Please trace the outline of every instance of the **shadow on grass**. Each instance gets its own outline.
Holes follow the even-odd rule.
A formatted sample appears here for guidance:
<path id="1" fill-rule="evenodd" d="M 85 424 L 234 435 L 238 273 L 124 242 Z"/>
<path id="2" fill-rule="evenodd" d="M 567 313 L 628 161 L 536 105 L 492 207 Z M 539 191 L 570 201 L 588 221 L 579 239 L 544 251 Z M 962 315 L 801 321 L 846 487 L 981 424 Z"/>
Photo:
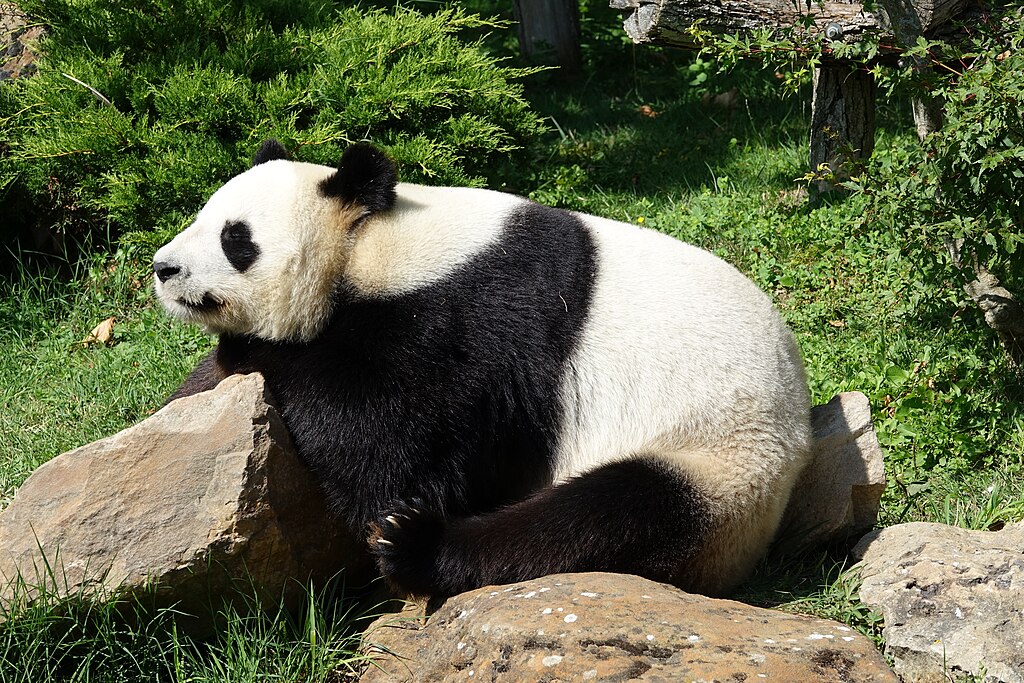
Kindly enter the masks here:
<path id="1" fill-rule="evenodd" d="M 514 191 L 525 194 L 553 183 L 568 190 L 649 195 L 664 193 L 675 195 L 715 186 L 723 173 L 749 178 L 747 182 L 789 186 L 803 171 L 799 154 L 793 155 L 787 168 L 767 167 L 767 150 L 806 147 L 806 117 L 800 97 L 782 98 L 781 93 L 751 92 L 746 72 L 719 79 L 726 103 L 714 104 L 714 94 L 688 85 L 687 66 L 691 56 L 680 52 L 667 53 L 624 45 L 619 51 L 626 64 L 616 69 L 593 66 L 589 75 L 577 83 L 559 83 L 557 89 L 542 75 L 529 82 L 526 92 L 536 110 L 547 118 L 553 131 L 525 152 L 529 163 L 512 163 L 494 173 Z"/>
<path id="2" fill-rule="evenodd" d="M 524 84 L 533 109 L 548 119 L 552 131 L 508 162 L 491 169 L 489 185 L 525 194 L 554 185 L 565 194 L 595 192 L 675 196 L 707 187 L 718 189 L 717 180 L 726 174 L 743 187 L 782 190 L 798 186 L 796 179 L 807 173 L 811 94 L 809 82 L 796 93 L 786 93 L 780 75 L 766 70 L 758 63 L 742 62 L 729 73 L 719 73 L 711 58 L 688 51 L 630 44 L 621 25 L 621 15 L 603 3 L 581 3 L 581 45 L 584 63 L 583 75 L 575 79 L 562 78 L 556 70 L 529 77 Z M 879 99 L 876 124 L 881 138 L 886 129 L 910 130 L 910 118 L 907 103 L 888 104 Z M 483 35 L 483 48 L 514 63 L 520 63 L 514 27 Z M 467 6 L 483 15 L 512 20 L 511 14 L 504 6 L 486 0 L 475 0 Z M 574 206 L 557 191 L 538 197 L 544 201 Z M 420 2 L 424 12 L 437 8 L 437 2 Z M 779 150 L 786 150 L 785 165 L 780 166 Z"/>

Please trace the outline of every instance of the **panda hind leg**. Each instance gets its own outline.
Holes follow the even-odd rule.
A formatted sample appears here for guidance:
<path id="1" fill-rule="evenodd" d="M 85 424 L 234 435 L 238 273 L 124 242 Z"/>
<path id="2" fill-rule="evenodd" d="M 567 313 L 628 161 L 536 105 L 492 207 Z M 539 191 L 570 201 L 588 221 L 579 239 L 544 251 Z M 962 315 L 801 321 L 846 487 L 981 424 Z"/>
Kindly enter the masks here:
<path id="1" fill-rule="evenodd" d="M 713 526 L 713 502 L 680 469 L 653 457 L 636 457 L 606 464 L 566 482 L 540 490 L 527 499 L 484 515 L 446 519 L 425 509 L 417 500 L 398 506 L 375 525 L 370 539 L 380 570 L 395 588 L 410 594 L 444 597 L 487 585 L 517 582 L 555 573 L 601 571 L 635 574 L 655 580 L 693 588 L 687 569 L 707 539 Z"/>

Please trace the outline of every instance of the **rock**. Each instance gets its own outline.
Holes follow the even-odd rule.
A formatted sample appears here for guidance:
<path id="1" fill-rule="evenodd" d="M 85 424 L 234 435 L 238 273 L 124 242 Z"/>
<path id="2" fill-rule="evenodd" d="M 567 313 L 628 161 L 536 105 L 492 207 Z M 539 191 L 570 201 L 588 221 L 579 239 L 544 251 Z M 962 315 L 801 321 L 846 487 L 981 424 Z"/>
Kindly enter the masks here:
<path id="1" fill-rule="evenodd" d="M 390 615 L 377 619 L 364 636 L 367 651 L 375 656 L 375 662 L 363 673 L 360 683 L 391 681 L 627 681 L 776 681 L 788 683 L 898 681 L 868 639 L 840 623 L 747 606 L 736 602 L 706 598 L 634 576 L 594 573 L 554 575 L 507 586 L 483 588 L 451 598 L 426 620 Z"/>
<path id="2" fill-rule="evenodd" d="M 261 375 L 231 376 L 212 391 L 174 401 L 148 419 L 116 435 L 54 458 L 37 469 L 17 492 L 11 504 L 0 513 L 0 603 L 34 598 L 42 587 L 57 595 L 128 596 L 155 582 L 158 603 L 176 603 L 187 611 L 204 612 L 206 596 L 230 595 L 231 581 L 240 579 L 245 590 L 256 589 L 276 605 L 283 594 L 288 602 L 299 598 L 307 581 L 322 582 L 350 563 L 358 574 L 363 552 L 334 525 L 312 479 L 295 454 L 282 421 L 269 401 Z M 19 573 L 29 590 L 17 595 L 10 584 Z"/>
<path id="3" fill-rule="evenodd" d="M 906 523 L 870 533 L 854 548 L 854 556 L 861 559 L 861 601 L 883 614 L 885 648 L 900 676 L 908 683 L 971 679 L 991 683 L 1024 683 L 1024 521 L 997 532 L 973 531 L 932 523 Z"/>
<path id="4" fill-rule="evenodd" d="M 34 47 L 45 34 L 44 27 L 33 23 L 15 4 L 0 2 L 0 81 L 10 78 L 28 76 L 36 71 L 35 63 L 38 57 Z"/>
<path id="5" fill-rule="evenodd" d="M 873 428 L 868 398 L 860 392 L 847 392 L 835 396 L 828 404 L 812 408 L 813 451 L 811 461 L 799 478 L 784 516 L 775 548 L 775 552 L 788 553 L 856 538 L 873 528 L 877 518 L 881 496 L 885 488 L 884 455 Z"/>

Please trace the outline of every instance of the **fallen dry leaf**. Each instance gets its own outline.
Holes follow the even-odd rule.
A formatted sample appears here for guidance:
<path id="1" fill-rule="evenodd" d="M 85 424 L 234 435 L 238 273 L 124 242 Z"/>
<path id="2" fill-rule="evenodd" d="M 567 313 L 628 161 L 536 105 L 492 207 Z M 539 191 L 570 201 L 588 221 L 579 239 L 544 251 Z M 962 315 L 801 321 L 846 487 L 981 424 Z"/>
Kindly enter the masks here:
<path id="1" fill-rule="evenodd" d="M 109 317 L 98 324 L 81 342 L 83 345 L 96 344 L 106 344 L 110 342 L 112 336 L 112 332 L 115 324 L 115 317 Z"/>

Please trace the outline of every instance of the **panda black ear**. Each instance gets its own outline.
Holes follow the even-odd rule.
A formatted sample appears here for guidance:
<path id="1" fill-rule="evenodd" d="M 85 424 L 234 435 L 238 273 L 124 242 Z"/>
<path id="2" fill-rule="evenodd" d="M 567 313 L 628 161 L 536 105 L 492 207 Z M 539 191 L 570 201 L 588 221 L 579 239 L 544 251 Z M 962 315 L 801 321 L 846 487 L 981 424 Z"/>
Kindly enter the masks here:
<path id="1" fill-rule="evenodd" d="M 320 191 L 324 196 L 337 198 L 344 203 L 363 206 L 369 213 L 388 210 L 394 205 L 396 198 L 397 171 L 395 165 L 381 150 L 367 143 L 358 143 L 347 148 L 340 159 L 337 171 L 321 182 Z"/>
<path id="2" fill-rule="evenodd" d="M 268 139 L 262 143 L 253 160 L 252 166 L 256 166 L 269 161 L 281 159 L 288 159 L 289 156 L 285 148 L 275 139 Z"/>

